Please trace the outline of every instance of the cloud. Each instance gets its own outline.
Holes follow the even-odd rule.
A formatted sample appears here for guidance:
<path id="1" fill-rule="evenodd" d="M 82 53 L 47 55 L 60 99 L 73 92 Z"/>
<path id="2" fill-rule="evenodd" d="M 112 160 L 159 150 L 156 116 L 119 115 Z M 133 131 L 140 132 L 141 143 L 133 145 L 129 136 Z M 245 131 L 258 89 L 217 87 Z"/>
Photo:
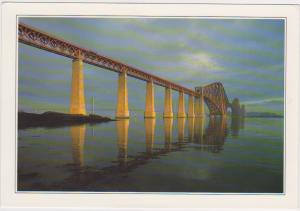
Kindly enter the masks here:
<path id="1" fill-rule="evenodd" d="M 282 98 L 272 98 L 259 100 L 251 101 L 247 101 L 243 103 L 246 105 L 250 105 L 259 104 L 274 103 L 282 103 L 284 99 L 283 100 L 283 96 Z"/>
<path id="2" fill-rule="evenodd" d="M 223 69 L 211 55 L 203 52 L 199 52 L 195 53 L 188 53 L 181 55 L 181 62 L 182 62 L 187 66 L 193 68 L 193 72 L 196 68 L 196 70 L 203 70 L 211 72 L 212 71 L 218 71 L 223 70 Z"/>

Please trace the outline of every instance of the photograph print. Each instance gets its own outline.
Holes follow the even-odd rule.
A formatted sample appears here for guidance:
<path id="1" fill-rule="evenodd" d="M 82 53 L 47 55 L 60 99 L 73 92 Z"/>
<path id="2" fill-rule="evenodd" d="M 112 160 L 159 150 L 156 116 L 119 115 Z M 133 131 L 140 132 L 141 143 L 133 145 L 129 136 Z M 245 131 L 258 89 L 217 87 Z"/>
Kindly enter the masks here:
<path id="1" fill-rule="evenodd" d="M 189 18 L 175 17 L 53 17 L 24 16 L 18 18 L 18 41 L 17 122 L 17 191 L 104 193 L 152 192 L 189 193 L 284 194 L 284 127 L 285 35 L 285 18 L 241 18 L 217 17 L 213 18 L 197 17 Z"/>

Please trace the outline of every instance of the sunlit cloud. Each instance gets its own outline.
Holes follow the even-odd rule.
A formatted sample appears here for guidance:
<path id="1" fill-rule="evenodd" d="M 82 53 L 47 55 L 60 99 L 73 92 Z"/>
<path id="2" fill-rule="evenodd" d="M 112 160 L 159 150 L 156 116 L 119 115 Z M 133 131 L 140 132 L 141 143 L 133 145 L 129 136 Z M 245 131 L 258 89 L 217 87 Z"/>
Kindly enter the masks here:
<path id="1" fill-rule="evenodd" d="M 252 101 L 248 101 L 242 102 L 246 105 L 250 105 L 259 104 L 274 103 L 282 103 L 284 99 L 282 98 L 271 98 L 267 99 L 257 100 Z"/>
<path id="2" fill-rule="evenodd" d="M 213 59 L 210 55 L 203 52 L 197 52 L 199 53 L 195 53 L 183 54 L 181 57 L 181 62 L 182 62 L 189 67 L 192 68 L 193 71 L 198 70 L 208 71 L 209 72 L 222 70 L 223 68 L 217 64 L 216 60 Z"/>

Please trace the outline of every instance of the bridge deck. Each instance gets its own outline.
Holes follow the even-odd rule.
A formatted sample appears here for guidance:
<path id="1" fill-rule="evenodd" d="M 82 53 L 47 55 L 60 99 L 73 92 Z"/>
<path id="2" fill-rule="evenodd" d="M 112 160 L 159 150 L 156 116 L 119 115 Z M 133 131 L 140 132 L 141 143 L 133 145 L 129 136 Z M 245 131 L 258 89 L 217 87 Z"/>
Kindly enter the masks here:
<path id="1" fill-rule="evenodd" d="M 172 89 L 177 91 L 181 91 L 189 95 L 198 96 L 199 94 L 192 90 L 170 81 L 146 72 L 142 70 L 105 56 L 101 55 L 98 53 L 71 43 L 60 38 L 54 36 L 42 31 L 29 26 L 19 22 L 18 29 L 18 38 L 19 42 L 35 47 L 54 53 L 60 55 L 73 59 L 82 59 L 86 63 L 106 69 L 119 73 L 127 70 L 127 74 L 130 76 L 141 80 L 148 81 L 152 80 L 156 84 L 160 86 L 172 88 Z"/>

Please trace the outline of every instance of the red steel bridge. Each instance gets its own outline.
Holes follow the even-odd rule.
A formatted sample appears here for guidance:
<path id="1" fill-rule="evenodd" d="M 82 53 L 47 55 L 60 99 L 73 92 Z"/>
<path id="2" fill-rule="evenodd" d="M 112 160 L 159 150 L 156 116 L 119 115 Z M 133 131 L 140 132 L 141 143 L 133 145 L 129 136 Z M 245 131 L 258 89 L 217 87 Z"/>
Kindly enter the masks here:
<path id="1" fill-rule="evenodd" d="M 19 22 L 18 29 L 18 38 L 19 42 L 41 49 L 66 57 L 73 59 L 72 68 L 72 88 L 70 108 L 70 113 L 75 114 L 86 114 L 84 92 L 83 67 L 83 63 L 87 63 L 105 69 L 119 73 L 118 88 L 118 103 L 116 113 L 117 118 L 129 118 L 127 83 L 127 75 L 147 82 L 146 91 L 146 100 L 145 117 L 155 117 L 154 98 L 154 84 L 165 87 L 165 94 L 164 117 L 173 117 L 172 100 L 171 90 L 179 91 L 178 117 L 186 117 L 185 110 L 184 94 L 189 95 L 188 117 L 196 117 L 204 115 L 204 103 L 205 101 L 211 115 L 226 115 L 227 108 L 231 106 L 222 83 L 218 82 L 201 87 L 197 87 L 193 90 L 180 85 L 147 72 L 135 67 L 105 56 L 91 50 L 79 46 L 45 32 Z"/>

